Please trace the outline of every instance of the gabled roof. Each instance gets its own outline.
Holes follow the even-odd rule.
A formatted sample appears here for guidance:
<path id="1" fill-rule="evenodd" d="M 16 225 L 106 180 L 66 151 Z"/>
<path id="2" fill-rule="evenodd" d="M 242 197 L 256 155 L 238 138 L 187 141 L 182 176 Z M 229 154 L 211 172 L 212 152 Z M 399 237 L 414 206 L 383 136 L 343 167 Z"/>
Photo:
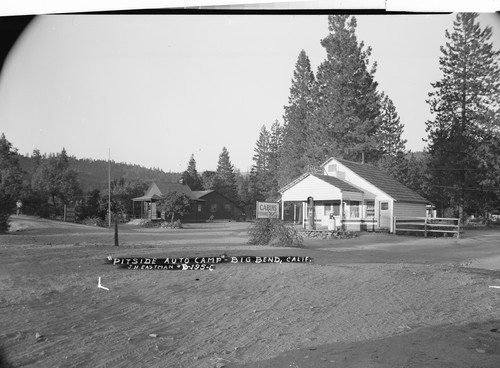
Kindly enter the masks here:
<path id="1" fill-rule="evenodd" d="M 137 197 L 132 199 L 132 201 L 149 201 L 153 199 L 157 199 L 161 198 L 157 195 L 144 195 L 146 196 Z"/>
<path id="2" fill-rule="evenodd" d="M 357 188 L 350 184 L 342 180 L 332 176 L 323 175 L 315 174 L 311 174 L 311 176 L 313 176 L 326 182 L 338 188 L 342 192 L 346 191 L 353 192 L 358 192 L 363 193 L 362 189 Z"/>
<path id="3" fill-rule="evenodd" d="M 206 201 L 206 200 L 202 198 L 207 195 L 212 193 L 216 193 L 220 196 L 231 202 L 236 206 L 238 207 L 241 205 L 236 202 L 228 197 L 220 193 L 215 190 L 204 190 L 202 191 L 193 191 L 193 193 L 199 201 Z"/>
<path id="4" fill-rule="evenodd" d="M 196 197 L 193 192 L 188 185 L 177 183 L 161 182 L 159 183 L 153 182 L 158 188 L 161 193 L 161 195 L 163 195 L 169 192 L 174 191 L 185 194 L 190 198 L 192 199 L 196 199 Z"/>
<path id="5" fill-rule="evenodd" d="M 196 200 L 197 198 L 191 190 L 188 185 L 184 185 L 179 183 L 175 183 L 163 182 L 157 183 L 153 181 L 143 196 L 131 199 L 134 201 L 149 201 L 153 199 L 159 199 L 163 195 L 169 192 L 176 191 L 176 192 L 185 194 L 191 199 Z"/>
<path id="6" fill-rule="evenodd" d="M 305 173 L 293 180 L 289 183 L 278 190 L 281 193 L 287 190 L 292 187 L 296 184 L 301 181 L 306 177 L 310 175 L 309 173 Z"/>
<path id="7" fill-rule="evenodd" d="M 357 188 L 350 184 L 342 180 L 332 176 L 322 175 L 309 173 L 305 173 L 288 184 L 279 190 L 280 193 L 284 192 L 298 183 L 309 176 L 312 176 L 324 181 L 331 185 L 335 186 L 337 188 L 341 191 L 358 192 L 362 193 L 363 191 L 361 189 Z"/>
<path id="8" fill-rule="evenodd" d="M 341 159 L 333 158 L 338 162 L 345 166 L 353 172 L 369 182 L 390 196 L 397 201 L 421 203 L 431 203 L 414 191 L 408 188 L 399 182 L 387 173 L 372 165 L 359 163 Z M 329 162 L 330 158 L 325 164 Z"/>
<path id="9" fill-rule="evenodd" d="M 213 192 L 215 191 L 213 190 L 205 190 L 201 191 L 193 191 L 193 193 L 196 197 L 197 198 L 199 199 L 204 196 Z"/>

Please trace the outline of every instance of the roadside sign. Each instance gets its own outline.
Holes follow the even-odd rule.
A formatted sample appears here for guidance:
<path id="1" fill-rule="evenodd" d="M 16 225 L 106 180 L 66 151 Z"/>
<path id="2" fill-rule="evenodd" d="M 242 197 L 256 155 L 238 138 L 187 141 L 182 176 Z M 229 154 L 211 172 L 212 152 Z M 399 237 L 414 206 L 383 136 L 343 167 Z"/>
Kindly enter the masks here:
<path id="1" fill-rule="evenodd" d="M 75 222 L 75 207 L 71 207 L 64 205 L 64 222 Z"/>
<path id="2" fill-rule="evenodd" d="M 261 202 L 257 202 L 256 205 L 256 217 L 257 219 L 262 218 L 279 218 L 279 204 L 277 203 Z"/>

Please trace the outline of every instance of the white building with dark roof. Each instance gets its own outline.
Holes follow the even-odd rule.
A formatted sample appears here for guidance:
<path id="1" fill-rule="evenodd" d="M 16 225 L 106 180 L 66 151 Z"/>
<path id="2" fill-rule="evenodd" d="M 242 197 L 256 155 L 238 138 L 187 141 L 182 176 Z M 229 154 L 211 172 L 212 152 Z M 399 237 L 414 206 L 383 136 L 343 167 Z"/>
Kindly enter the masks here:
<path id="1" fill-rule="evenodd" d="M 321 165 L 324 175 L 308 173 L 301 176 L 280 189 L 283 205 L 287 202 L 302 203 L 302 212 L 303 226 L 306 227 L 311 221 L 312 212 L 316 229 L 326 228 L 334 223 L 334 227 L 352 231 L 371 230 L 386 230 L 393 231 L 393 220 L 395 216 L 420 217 L 426 217 L 426 206 L 430 202 L 412 190 L 404 186 L 385 172 L 373 166 L 335 158 L 330 158 Z M 308 198 L 312 198 L 314 206 L 314 213 L 307 205 Z M 282 219 L 285 211 L 282 210 Z"/>

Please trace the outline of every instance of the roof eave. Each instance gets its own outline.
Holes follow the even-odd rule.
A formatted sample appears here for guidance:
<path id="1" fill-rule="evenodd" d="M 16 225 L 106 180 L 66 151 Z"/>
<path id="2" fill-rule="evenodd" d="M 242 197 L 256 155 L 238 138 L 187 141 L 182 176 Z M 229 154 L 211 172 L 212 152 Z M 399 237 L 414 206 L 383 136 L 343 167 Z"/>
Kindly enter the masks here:
<path id="1" fill-rule="evenodd" d="M 308 173 L 304 173 L 280 189 L 277 191 L 280 193 L 282 193 L 290 188 L 307 177 L 308 176 L 312 174 Z"/>

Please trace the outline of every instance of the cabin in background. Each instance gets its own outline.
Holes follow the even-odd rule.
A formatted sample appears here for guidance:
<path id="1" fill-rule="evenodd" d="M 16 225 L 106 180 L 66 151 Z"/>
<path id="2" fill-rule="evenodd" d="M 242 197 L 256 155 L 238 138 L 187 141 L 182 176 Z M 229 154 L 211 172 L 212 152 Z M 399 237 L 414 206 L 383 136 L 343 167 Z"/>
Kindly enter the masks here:
<path id="1" fill-rule="evenodd" d="M 212 218 L 218 220 L 239 220 L 242 214 L 242 209 L 238 204 L 219 193 L 214 190 L 200 191 L 192 191 L 188 185 L 182 183 L 156 182 L 153 181 L 143 196 L 132 199 L 133 203 L 133 213 L 135 218 L 158 220 L 162 219 L 162 215 L 157 208 L 157 203 L 161 196 L 174 191 L 185 194 L 192 200 L 192 206 L 190 212 L 179 218 L 183 221 L 194 222 L 204 222 Z"/>
<path id="2" fill-rule="evenodd" d="M 197 210 L 199 217 L 209 219 L 212 215 L 214 220 L 239 220 L 243 219 L 243 209 L 241 205 L 235 202 L 214 190 L 207 190 L 203 191 L 195 191 L 193 192 L 199 202 L 197 206 Z"/>

